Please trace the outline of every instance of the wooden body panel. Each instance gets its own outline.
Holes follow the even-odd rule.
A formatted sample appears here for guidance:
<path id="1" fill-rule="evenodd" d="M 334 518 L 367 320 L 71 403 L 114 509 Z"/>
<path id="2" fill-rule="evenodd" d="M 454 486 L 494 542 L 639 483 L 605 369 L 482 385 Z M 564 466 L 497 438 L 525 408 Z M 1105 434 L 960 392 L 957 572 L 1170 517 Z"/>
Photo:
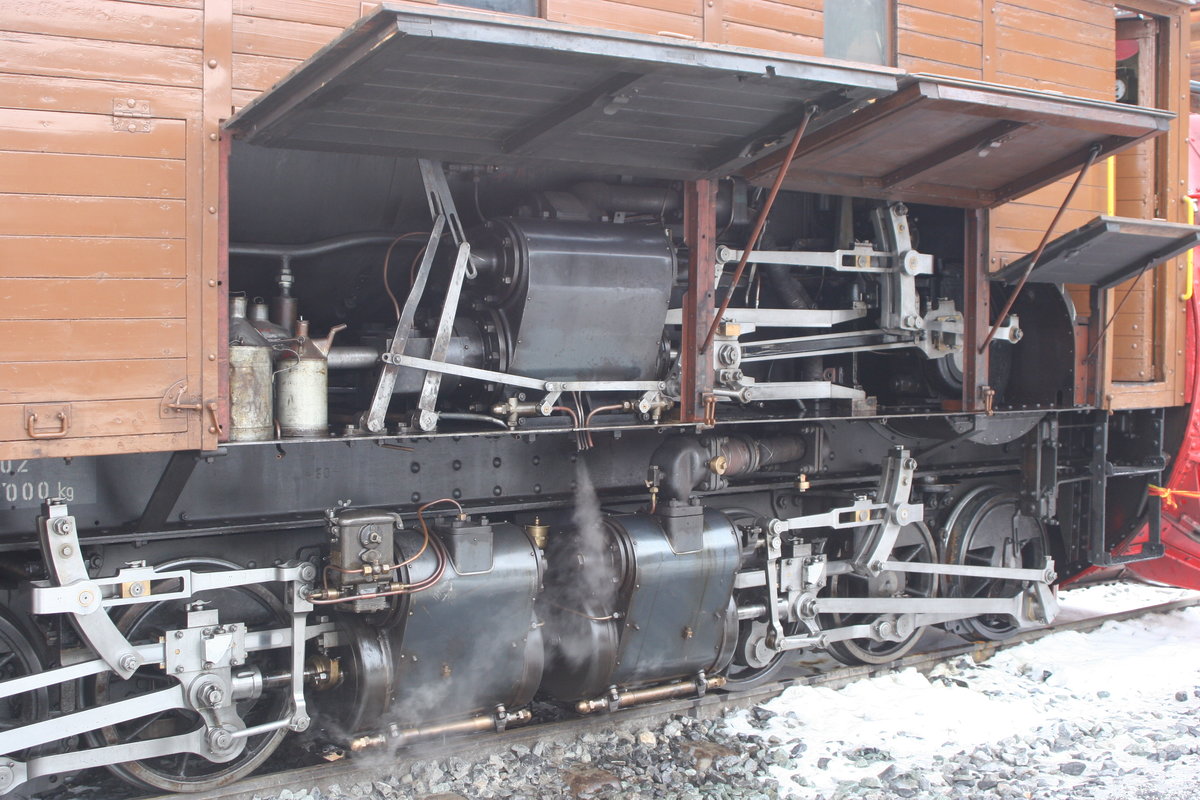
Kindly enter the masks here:
<path id="1" fill-rule="evenodd" d="M 0 459 L 214 447 L 220 422 L 192 411 L 163 411 L 163 397 L 186 405 L 221 400 L 223 236 L 220 123 L 375 6 L 360 0 L 14 0 L 0 5 L 0 330 L 8 353 L 0 380 Z M 901 68 L 1100 98 L 1111 97 L 1114 35 L 1111 3 L 1089 0 L 895 0 L 894 59 Z M 554 21 L 821 56 L 824 0 L 541 0 L 541 15 Z M 1164 265 L 1114 321 L 1103 360 L 1103 402 L 1112 407 L 1176 404 L 1183 400 L 1182 263 Z M 1147 207 L 1170 220 L 1184 220 L 1181 191 L 1186 143 L 1180 130 L 1121 159 L 1117 172 L 1118 213 L 1144 214 Z M 1035 248 L 1067 187 L 1060 183 L 991 213 L 988 262 L 995 269 Z M 1160 107 L 1179 110 L 1186 101 L 1184 6 L 1168 0 L 1132 0 L 1124 5 L 1162 16 L 1160 39 L 1176 57 L 1160 59 Z M 1092 169 L 1058 231 L 1070 230 L 1106 208 L 1107 182 L 1103 165 Z M 70 428 L 63 438 L 29 438 L 27 405 L 71 404 Z M 1156 341 L 1162 353 L 1158 366 L 1130 351 Z M 1150 368 L 1154 380 L 1113 384 L 1111 377 L 1136 378 Z M 1162 177 L 1157 193 L 1148 189 L 1144 176 L 1152 170 Z M 1082 314 L 1087 292 L 1075 293 Z"/>
<path id="2" fill-rule="evenodd" d="M 165 408 L 163 399 L 188 404 L 217 396 L 214 336 L 220 286 L 206 284 L 206 257 L 215 261 L 215 248 L 206 253 L 200 231 L 207 212 L 204 201 L 204 86 L 208 75 L 203 49 L 208 28 L 202 3 L 169 5 L 108 0 L 51 0 L 7 3 L 0 7 L 0 311 L 6 356 L 0 368 L 0 454 L 7 458 L 204 448 L 214 445 L 218 437 L 198 412 Z"/>

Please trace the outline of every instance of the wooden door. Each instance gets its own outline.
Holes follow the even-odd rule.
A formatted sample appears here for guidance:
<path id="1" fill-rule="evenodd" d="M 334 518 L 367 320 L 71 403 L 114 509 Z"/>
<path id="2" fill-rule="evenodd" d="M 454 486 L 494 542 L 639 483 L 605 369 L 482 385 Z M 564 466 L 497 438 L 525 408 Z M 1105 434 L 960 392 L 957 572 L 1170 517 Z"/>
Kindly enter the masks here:
<path id="1" fill-rule="evenodd" d="M 0 459 L 204 448 L 216 442 L 218 421 L 205 404 L 217 401 L 218 317 L 216 171 L 206 177 L 200 164 L 218 145 L 205 128 L 205 90 L 211 86 L 205 61 L 205 11 L 194 2 L 191 8 L 112 0 L 0 4 L 0 343 Z"/>

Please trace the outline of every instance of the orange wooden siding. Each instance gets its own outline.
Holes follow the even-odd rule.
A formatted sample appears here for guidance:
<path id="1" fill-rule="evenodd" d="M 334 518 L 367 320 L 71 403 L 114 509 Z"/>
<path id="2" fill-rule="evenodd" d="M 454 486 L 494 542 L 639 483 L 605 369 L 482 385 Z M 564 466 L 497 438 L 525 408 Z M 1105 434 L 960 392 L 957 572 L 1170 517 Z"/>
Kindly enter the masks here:
<path id="1" fill-rule="evenodd" d="M 218 439 L 210 419 L 161 409 L 163 394 L 184 388 L 184 402 L 219 399 L 221 282 L 219 124 L 376 5 L 367 0 L 16 0 L 0 3 L 0 334 L 9 345 L 0 375 L 0 458 L 209 447 Z M 1097 0 L 896 0 L 895 48 L 899 67 L 1106 99 L 1112 97 L 1113 6 Z M 554 21 L 815 55 L 822 55 L 824 0 L 542 0 L 543 15 Z M 1066 187 L 1057 184 L 993 213 L 991 260 L 996 268 L 1034 248 Z M 69 438 L 31 441 L 25 431 L 26 405 L 72 403 Z M 1154 290 L 1134 306 L 1178 322 L 1177 264 L 1159 271 Z M 1115 405 L 1177 403 L 1182 382 L 1177 360 L 1158 388 L 1117 389 Z M 1105 174 L 1095 168 L 1059 230 L 1073 228 L 1105 208 Z M 1123 211 L 1146 191 L 1136 180 L 1149 155 L 1123 160 L 1119 181 Z M 1156 13 L 1171 14 L 1172 40 L 1181 53 L 1186 44 L 1182 8 L 1162 0 L 1137 0 Z M 1186 102 L 1186 72 L 1177 59 L 1168 78 L 1171 108 Z M 1173 182 L 1184 170 L 1183 136 L 1172 134 L 1165 171 Z M 1181 193 L 1172 184 L 1154 201 L 1170 219 L 1182 219 Z M 113 117 L 121 101 L 150 105 L 149 119 Z M 1114 337 L 1146 335 L 1135 320 L 1121 318 Z M 1178 326 L 1160 332 L 1173 343 L 1182 333 Z"/>
<path id="2" fill-rule="evenodd" d="M 0 365 L 0 453 L 5 458 L 198 448 L 216 440 L 196 413 L 164 412 L 161 406 L 168 389 L 186 387 L 185 401 L 216 393 L 215 364 L 205 357 L 214 344 L 217 285 L 206 286 L 206 269 L 215 270 L 216 254 L 203 252 L 201 163 L 203 159 L 203 91 L 210 80 L 204 59 L 205 11 L 200 2 L 167 4 L 100 0 L 43 0 L 0 4 L 0 335 L 6 343 L 4 363 Z M 54 433 L 58 407 L 66 408 L 70 422 L 64 439 L 29 438 L 29 413 L 39 414 L 34 432 Z"/>

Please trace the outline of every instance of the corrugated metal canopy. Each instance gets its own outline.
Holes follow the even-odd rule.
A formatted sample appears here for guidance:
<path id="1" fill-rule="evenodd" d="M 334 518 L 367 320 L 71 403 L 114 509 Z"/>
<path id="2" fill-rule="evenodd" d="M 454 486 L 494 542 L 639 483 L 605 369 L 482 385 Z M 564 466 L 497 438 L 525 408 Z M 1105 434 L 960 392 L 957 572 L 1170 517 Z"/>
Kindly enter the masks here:
<path id="1" fill-rule="evenodd" d="M 605 168 L 651 177 L 687 179 L 740 172 L 756 182 L 770 182 L 779 167 L 783 148 L 809 102 L 821 107 L 788 174 L 786 188 L 965 207 L 992 207 L 1078 170 L 1091 147 L 1099 146 L 1101 158 L 1168 129 L 1174 116 L 1168 112 L 937 76 L 907 76 L 899 70 L 657 37 L 568 27 L 534 19 L 431 9 L 418 11 L 384 4 L 235 116 L 226 126 L 241 140 L 268 146 L 410 156 L 485 164 L 568 164 L 578 168 Z"/>
<path id="2" fill-rule="evenodd" d="M 474 163 L 563 162 L 682 179 L 729 173 L 778 147 L 802 116 L 808 101 L 821 105 L 820 124 L 828 124 L 868 101 L 895 92 L 899 70 L 647 36 L 567 27 L 538 20 L 394 7 L 384 4 L 235 116 L 226 126 L 242 140 L 267 146 L 405 155 Z"/>
<path id="3" fill-rule="evenodd" d="M 1110 288 L 1200 244 L 1200 227 L 1158 220 L 1147 220 L 1101 216 L 1049 243 L 1028 280 L 1035 283 L 1069 283 L 1093 285 L 1100 289 Z M 1025 272 L 1032 258 L 1030 253 L 990 277 L 1015 284 Z"/>
<path id="4" fill-rule="evenodd" d="M 936 76 L 918 75 L 905 79 L 899 92 L 820 130 L 801 143 L 783 186 L 792 189 L 975 208 L 996 206 L 1080 170 L 1093 146 L 1101 148 L 1097 160 L 1169 129 L 1174 116 L 1171 112 Z M 779 166 L 779 155 L 770 155 L 749 166 L 743 173 L 757 183 L 772 181 Z"/>

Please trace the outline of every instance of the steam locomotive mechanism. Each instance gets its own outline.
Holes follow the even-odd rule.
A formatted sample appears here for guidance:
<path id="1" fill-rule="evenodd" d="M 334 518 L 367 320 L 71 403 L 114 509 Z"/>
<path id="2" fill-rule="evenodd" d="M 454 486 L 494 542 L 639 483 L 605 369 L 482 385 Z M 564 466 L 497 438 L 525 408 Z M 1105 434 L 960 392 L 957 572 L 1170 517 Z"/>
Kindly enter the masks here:
<path id="1" fill-rule="evenodd" d="M 845 68 L 844 85 L 806 63 L 752 70 L 720 66 L 749 56 L 701 49 L 729 93 L 761 89 L 762 116 L 750 139 L 626 154 L 658 140 L 620 129 L 588 156 L 555 150 L 554 131 L 525 126 L 492 152 L 459 130 L 410 153 L 273 150 L 271 94 L 248 111 L 268 117 L 232 146 L 229 340 L 222 352 L 230 427 L 218 450 L 45 462 L 60 487 L 7 538 L 0 626 L 0 793 L 26 790 L 55 775 L 103 765 L 140 787 L 201 793 L 249 774 L 286 742 L 361 750 L 529 723 L 535 697 L 579 715 L 766 682 L 797 652 L 825 651 L 845 663 L 886 664 L 910 651 L 929 627 L 992 640 L 1054 619 L 1056 575 L 1108 562 L 1107 524 L 1165 468 L 1162 408 L 1107 414 L 1078 393 L 1077 317 L 1057 280 L 1018 292 L 980 284 L 964 263 L 964 210 L 928 203 L 904 170 L 849 183 L 783 185 L 786 161 L 769 195 L 743 178 L 753 157 L 777 158 L 780 119 L 833 126 L 869 109 L 894 74 Z M 647 81 L 675 74 L 658 64 L 629 89 L 567 107 L 623 125 Z M 967 310 L 984 290 L 1012 305 L 978 360 Z M 1003 201 L 996 191 L 937 186 L 973 208 Z M 161 411 L 202 410 L 220 429 L 217 406 L 186 405 L 179 388 Z M 326 130 L 298 101 L 288 131 Z M 355 94 L 346 80 L 317 99 L 336 104 Z M 722 178 L 701 203 L 696 179 L 719 172 Z M 988 163 L 1013 169 L 1010 144 Z M 1046 96 L 1036 110 L 1080 101 Z M 1037 142 L 1075 130 L 1046 126 Z M 696 322 L 729 298 L 710 326 Z M 986 408 L 963 400 L 984 389 Z M 369 20 L 346 35 L 375 31 Z"/>
<path id="2" fill-rule="evenodd" d="M 984 549 L 1026 554 L 1026 541 L 986 548 L 1006 496 L 986 488 L 968 494 L 953 512 L 948 532 L 965 563 L 941 563 L 920 503 L 911 502 L 917 463 L 903 447 L 887 454 L 877 488 L 808 514 L 767 518 L 704 507 L 689 491 L 704 480 L 688 462 L 697 452 L 718 451 L 703 468 L 719 478 L 712 462 L 725 459 L 724 475 L 759 469 L 777 448 L 791 461 L 805 450 L 798 441 L 739 439 L 703 442 L 675 436 L 654 455 L 670 496 L 651 512 L 581 515 L 560 525 L 523 527 L 460 513 L 430 524 L 423 505 L 413 530 L 394 511 L 348 508 L 329 509 L 320 570 L 310 561 L 250 569 L 210 558 L 127 566 L 104 578 L 92 577 L 83 561 L 76 520 L 63 502 L 48 502 L 38 533 L 51 573 L 29 589 L 35 615 L 65 615 L 93 656 L 42 670 L 15 629 L 9 647 L 20 674 L 0 684 L 24 724 L 0 733 L 6 791 L 38 777 L 89 766 L 110 765 L 130 781 L 157 789 L 198 791 L 229 783 L 259 766 L 289 731 L 305 731 L 317 715 L 324 730 L 354 750 L 529 721 L 525 707 L 538 692 L 586 713 L 763 680 L 780 666 L 787 651 L 822 648 L 846 662 L 882 663 L 910 650 L 926 626 L 959 626 L 994 637 L 1050 620 L 1056 614 L 1053 561 L 1014 564 L 1008 555 L 982 566 L 968 557 Z M 83 678 L 92 686 L 80 709 L 52 716 L 46 712 L 46 694 Z M 86 733 L 93 747 L 53 753 L 54 744 Z"/>

